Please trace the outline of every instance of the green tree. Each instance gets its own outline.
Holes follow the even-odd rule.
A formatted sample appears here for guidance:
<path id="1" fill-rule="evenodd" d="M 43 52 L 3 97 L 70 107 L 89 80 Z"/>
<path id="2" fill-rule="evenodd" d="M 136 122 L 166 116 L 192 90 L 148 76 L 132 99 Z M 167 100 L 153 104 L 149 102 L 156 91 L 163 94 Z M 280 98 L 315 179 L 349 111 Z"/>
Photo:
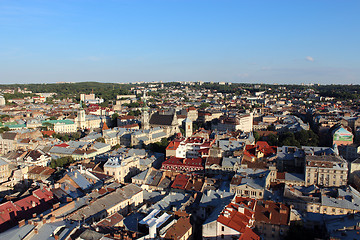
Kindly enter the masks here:
<path id="1" fill-rule="evenodd" d="M 205 103 L 201 103 L 201 106 L 200 104 L 199 109 L 203 110 L 209 107 L 211 105 L 209 103 L 203 102 Z"/>
<path id="2" fill-rule="evenodd" d="M 132 111 L 134 110 L 130 111 L 129 111 L 128 115 L 131 116 L 137 116 L 141 115 L 141 111 L 139 110 Z"/>
<path id="3" fill-rule="evenodd" d="M 11 130 L 10 129 L 10 128 L 6 126 L 1 128 L 0 129 L 0 133 L 6 132 Z"/>
<path id="4" fill-rule="evenodd" d="M 98 142 L 105 143 L 105 139 L 102 137 L 97 138 L 95 141 Z"/>
<path id="5" fill-rule="evenodd" d="M 266 140 L 270 146 L 278 146 L 278 136 L 273 134 L 269 134 L 266 138 Z"/>
<path id="6" fill-rule="evenodd" d="M 111 150 L 116 150 L 120 148 L 122 146 L 120 144 L 116 144 L 116 145 L 111 147 Z"/>
<path id="7" fill-rule="evenodd" d="M 169 142 L 166 138 L 162 138 L 160 142 L 158 142 L 150 144 L 150 150 L 154 152 L 158 152 L 163 153 L 165 154 L 166 150 L 167 145 L 168 147 Z"/>
<path id="8" fill-rule="evenodd" d="M 56 159 L 52 159 L 50 163 L 50 167 L 53 168 L 61 167 L 62 168 L 67 166 L 74 162 L 75 162 L 73 158 L 70 156 L 65 156 L 67 157 L 63 157 Z"/>
<path id="9" fill-rule="evenodd" d="M 44 122 L 42 125 L 47 129 L 45 130 L 50 130 L 48 129 L 53 130 L 54 128 L 54 124 L 53 124 L 49 122 Z"/>
<path id="10" fill-rule="evenodd" d="M 255 139 L 256 142 L 260 140 L 260 136 L 258 132 L 257 131 L 253 131 L 253 135 Z"/>
<path id="11" fill-rule="evenodd" d="M 280 135 L 279 138 L 279 146 L 292 146 L 301 147 L 300 142 L 296 140 L 295 135 L 295 134 L 291 132 L 287 132 L 285 133 Z"/>

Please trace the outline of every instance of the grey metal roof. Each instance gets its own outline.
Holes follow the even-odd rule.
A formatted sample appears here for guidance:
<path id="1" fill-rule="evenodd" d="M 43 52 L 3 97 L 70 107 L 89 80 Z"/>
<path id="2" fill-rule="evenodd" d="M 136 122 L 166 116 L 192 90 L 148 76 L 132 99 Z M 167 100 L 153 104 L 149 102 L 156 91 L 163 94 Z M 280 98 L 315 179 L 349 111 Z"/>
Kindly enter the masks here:
<path id="1" fill-rule="evenodd" d="M 0 233 L 0 239 L 13 240 L 21 240 L 25 238 L 34 228 L 36 226 L 27 224 L 23 226 L 19 228 L 20 227 L 15 227 L 6 231 L 2 233 Z"/>
<path id="2" fill-rule="evenodd" d="M 339 208 L 343 208 L 355 210 L 359 210 L 360 208 L 360 196 L 359 192 L 350 186 L 345 189 L 338 189 L 338 198 L 330 197 L 326 195 L 322 195 L 321 198 L 321 202 L 323 206 L 326 206 Z"/>
<path id="3" fill-rule="evenodd" d="M 29 239 L 34 240 L 40 239 L 43 240 L 52 240 L 55 238 L 51 235 L 60 227 L 64 227 L 63 231 L 59 234 L 59 240 L 62 240 L 66 238 L 70 233 L 77 225 L 75 223 L 71 224 L 68 223 L 64 221 L 57 221 L 59 222 L 47 223 L 43 225 L 38 229 L 38 233 L 36 234 L 31 238 Z"/>
<path id="4" fill-rule="evenodd" d="M 133 177 L 132 178 L 132 179 L 139 180 L 145 180 L 145 178 L 149 170 L 149 169 L 146 170 L 140 173 Z"/>
<path id="5" fill-rule="evenodd" d="M 214 191 L 212 190 L 208 190 L 203 193 L 199 204 L 200 207 L 212 206 L 216 206 L 220 204 L 225 201 L 226 202 L 230 202 L 234 195 L 234 193 L 218 190 Z"/>
<path id="6" fill-rule="evenodd" d="M 169 194 L 161 200 L 152 206 L 149 210 L 155 209 L 164 210 L 169 210 L 171 206 L 172 206 L 178 209 L 179 208 L 183 205 L 182 204 L 186 202 L 189 198 L 189 197 L 187 194 L 171 192 L 170 194 Z"/>
<path id="7" fill-rule="evenodd" d="M 166 137 L 166 134 L 163 132 L 160 132 L 152 134 L 152 138 L 154 139 L 164 137 Z"/>
<path id="8" fill-rule="evenodd" d="M 67 173 L 67 174 L 81 189 L 85 190 L 91 187 L 92 185 L 79 171 L 75 170 L 72 171 Z"/>
<path id="9" fill-rule="evenodd" d="M 143 190 L 139 187 L 134 184 L 130 184 L 126 186 L 125 187 L 116 189 L 117 190 L 113 192 L 98 199 L 84 208 L 80 209 L 75 213 L 71 216 L 71 219 L 75 221 L 79 221 L 85 218 L 85 219 L 98 213 L 104 211 L 113 207 L 121 202 L 125 201 L 125 200 L 130 198 L 134 195 Z"/>
<path id="10" fill-rule="evenodd" d="M 224 157 L 222 163 L 222 167 L 230 167 L 232 168 L 235 164 L 236 162 L 240 164 L 241 162 L 241 158 L 232 158 Z"/>
<path id="11" fill-rule="evenodd" d="M 54 146 L 50 151 L 50 153 L 55 154 L 71 154 L 73 153 L 75 149 L 69 148 L 60 147 Z"/>
<path id="12" fill-rule="evenodd" d="M 290 181 L 305 181 L 304 178 L 305 180 L 305 176 L 304 174 L 288 173 L 286 171 L 285 176 L 285 180 Z"/>

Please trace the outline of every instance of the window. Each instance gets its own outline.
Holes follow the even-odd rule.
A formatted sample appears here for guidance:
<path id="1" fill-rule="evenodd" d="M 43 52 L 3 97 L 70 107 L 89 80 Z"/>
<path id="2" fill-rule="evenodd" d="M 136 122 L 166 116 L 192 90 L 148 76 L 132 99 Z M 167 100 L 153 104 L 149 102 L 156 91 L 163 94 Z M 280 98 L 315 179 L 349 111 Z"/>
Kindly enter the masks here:
<path id="1" fill-rule="evenodd" d="M 224 226 L 222 226 L 221 229 L 221 231 L 224 231 Z"/>

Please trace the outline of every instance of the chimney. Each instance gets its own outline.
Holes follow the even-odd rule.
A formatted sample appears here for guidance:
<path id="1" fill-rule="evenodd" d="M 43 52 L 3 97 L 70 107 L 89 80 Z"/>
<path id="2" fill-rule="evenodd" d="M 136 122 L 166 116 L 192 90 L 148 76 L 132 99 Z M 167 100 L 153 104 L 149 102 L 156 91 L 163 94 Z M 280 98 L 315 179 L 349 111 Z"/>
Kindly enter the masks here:
<path id="1" fill-rule="evenodd" d="M 21 220 L 18 222 L 19 228 L 25 225 L 25 219 Z"/>
<path id="2" fill-rule="evenodd" d="M 157 224 L 153 223 L 149 226 L 149 236 L 150 238 L 154 238 L 157 236 L 156 229 L 157 231 L 156 226 L 156 225 Z"/>
<path id="3" fill-rule="evenodd" d="M 244 207 L 238 207 L 238 212 L 245 214 L 244 213 Z"/>
<path id="4" fill-rule="evenodd" d="M 287 213 L 286 209 L 280 209 L 280 213 L 282 214 L 286 214 Z"/>
<path id="5" fill-rule="evenodd" d="M 55 209 L 59 208 L 60 204 L 61 203 L 56 203 L 54 204 L 53 205 L 53 209 Z"/>

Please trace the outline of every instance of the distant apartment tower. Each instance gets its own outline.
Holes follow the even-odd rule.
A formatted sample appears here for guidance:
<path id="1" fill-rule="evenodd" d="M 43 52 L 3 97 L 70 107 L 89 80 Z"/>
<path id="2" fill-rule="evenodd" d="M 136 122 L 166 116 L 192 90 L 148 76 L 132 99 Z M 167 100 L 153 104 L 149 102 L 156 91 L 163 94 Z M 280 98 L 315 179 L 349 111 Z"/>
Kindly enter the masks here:
<path id="1" fill-rule="evenodd" d="M 90 100 L 95 100 L 95 94 L 80 94 L 80 101 L 84 102 Z"/>
<path id="2" fill-rule="evenodd" d="M 2 96 L 0 96 L 0 106 L 4 106 L 6 103 L 5 98 Z"/>

